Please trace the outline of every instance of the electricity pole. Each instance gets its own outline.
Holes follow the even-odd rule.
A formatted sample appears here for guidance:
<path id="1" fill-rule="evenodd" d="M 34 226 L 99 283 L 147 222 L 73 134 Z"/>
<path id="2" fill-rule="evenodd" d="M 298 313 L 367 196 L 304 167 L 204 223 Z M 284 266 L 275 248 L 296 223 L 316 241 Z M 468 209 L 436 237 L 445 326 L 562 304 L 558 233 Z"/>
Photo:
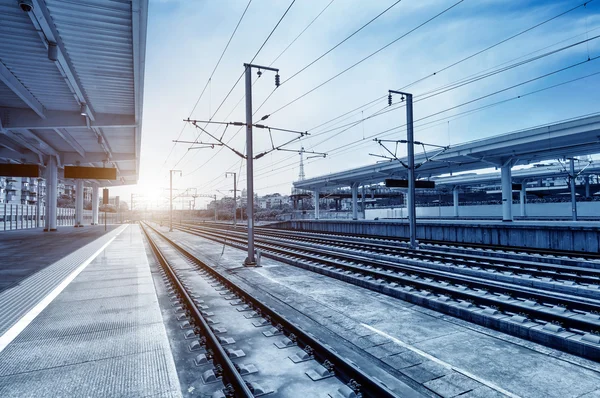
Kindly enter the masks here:
<path id="1" fill-rule="evenodd" d="M 234 186 L 233 190 L 234 194 L 234 199 L 233 218 L 234 226 L 237 226 L 237 188 L 236 173 L 234 172 L 226 172 L 225 174 L 226 178 L 229 175 L 233 175 L 233 182 Z"/>
<path id="2" fill-rule="evenodd" d="M 572 219 L 573 221 L 577 221 L 577 213 L 576 190 L 576 178 L 574 162 L 576 160 L 572 157 L 571 159 L 570 157 L 570 181 L 571 197 L 572 215 Z"/>
<path id="3" fill-rule="evenodd" d="M 392 93 L 402 95 L 402 100 L 406 97 L 407 136 L 408 175 L 408 205 L 409 233 L 410 247 L 414 249 L 419 247 L 416 240 L 416 219 L 415 186 L 415 167 L 414 146 L 413 113 L 413 98 L 412 94 L 393 90 L 389 90 L 388 99 L 388 104 L 391 105 L 392 101 Z"/>
<path id="4" fill-rule="evenodd" d="M 215 193 L 214 197 L 214 201 L 215 205 L 214 207 L 214 211 L 215 223 L 217 220 L 217 196 Z"/>
<path id="5" fill-rule="evenodd" d="M 276 73 L 275 80 L 276 86 L 279 86 L 279 69 L 245 63 L 245 88 L 246 110 L 246 140 L 247 146 L 246 150 L 247 182 L 247 209 L 248 255 L 244 263 L 247 266 L 256 266 L 254 247 L 254 208 L 253 165 L 254 156 L 253 152 L 252 119 L 252 68 L 257 68 L 259 77 L 262 74 L 261 69 L 272 71 Z"/>
<path id="6" fill-rule="evenodd" d="M 182 173 L 180 170 L 170 170 L 170 208 L 169 215 L 170 227 L 169 232 L 172 232 L 173 230 L 172 224 L 173 220 L 172 221 L 173 215 L 173 194 L 172 196 L 173 191 L 172 184 L 173 176 L 173 172 L 179 172 L 179 173 L 181 177 Z"/>

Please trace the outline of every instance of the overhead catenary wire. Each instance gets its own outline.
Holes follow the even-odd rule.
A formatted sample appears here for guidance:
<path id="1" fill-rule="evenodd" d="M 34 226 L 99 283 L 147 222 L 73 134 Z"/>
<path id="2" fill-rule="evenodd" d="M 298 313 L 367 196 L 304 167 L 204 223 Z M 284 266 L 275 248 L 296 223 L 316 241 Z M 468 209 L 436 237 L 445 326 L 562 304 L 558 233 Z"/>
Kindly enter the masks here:
<path id="1" fill-rule="evenodd" d="M 511 61 L 500 64 L 496 67 L 493 67 L 459 80 L 453 83 L 447 84 L 430 91 L 415 96 L 416 102 L 432 97 L 477 81 L 512 69 L 557 53 L 584 43 L 600 38 L 600 35 L 570 44 L 534 57 L 501 68 L 497 68 Z M 314 133 L 306 139 L 311 139 L 343 128 L 344 130 L 330 138 L 333 138 L 365 121 L 392 111 L 405 105 L 399 102 L 396 107 L 390 108 L 385 106 L 374 113 L 366 117 L 362 117 L 358 120 L 342 125 Z M 293 157 L 289 157 L 274 163 L 278 164 Z M 371 105 L 368 109 L 378 104 L 372 100 Z M 532 53 L 536 53 L 549 47 L 545 47 Z M 327 139 L 310 147 L 313 147 L 330 139 Z M 523 56 L 512 60 L 513 61 L 523 58 Z M 564 41 L 548 46 L 551 47 Z M 386 98 L 383 95 L 381 99 Z"/>
<path id="2" fill-rule="evenodd" d="M 272 36 L 292 7 L 297 0 L 292 0 L 291 2 L 276 24 L 272 29 L 255 54 L 251 59 L 250 63 L 252 63 L 260 53 Z M 243 71 L 239 76 L 225 97 L 221 102 L 215 111 L 210 117 L 209 120 L 212 120 L 222 107 L 233 91 L 243 76 L 245 72 Z M 173 167 L 176 167 L 186 155 L 190 151 L 186 151 L 183 155 Z M 223 149 L 221 148 L 215 154 L 215 155 Z M 197 139 L 199 138 L 200 134 L 198 134 L 196 138 Z M 205 129 L 207 126 L 205 124 Z"/>
<path id="3" fill-rule="evenodd" d="M 592 73 L 525 93 L 521 94 L 473 109 L 468 110 L 451 116 L 438 119 L 415 126 L 417 128 L 437 123 L 445 124 L 449 120 L 453 120 L 487 109 L 526 97 L 592 77 L 600 75 L 600 71 Z M 512 86 L 497 91 L 440 111 L 438 111 L 415 120 L 415 122 L 422 121 L 441 114 L 489 97 L 493 95 L 501 93 L 516 87 Z M 328 150 L 330 159 L 343 153 L 358 149 L 359 147 L 371 142 L 360 139 L 336 147 Z M 385 137 L 398 131 L 407 125 L 403 124 L 377 132 L 366 137 L 367 140 L 378 136 Z M 266 172 L 257 174 L 257 177 L 269 174 L 277 174 L 289 170 L 288 165 L 292 168 L 297 167 L 296 162 L 279 167 L 275 173 Z M 530 81 L 521 83 L 519 85 L 525 84 L 537 79 L 531 79 Z M 324 159 L 316 159 L 313 161 L 319 161 Z"/>
<path id="4" fill-rule="evenodd" d="M 188 118 L 192 116 L 207 88 L 211 82 L 213 77 L 217 70 L 223 58 L 241 23 L 244 18 L 249 7 L 253 0 L 249 0 L 233 31 L 228 40 L 206 83 L 198 98 L 189 114 Z M 176 144 L 174 144 L 168 154 L 163 165 L 164 166 L 168 160 Z M 177 140 L 179 140 L 185 129 L 186 125 L 185 123 L 177 137 Z"/>
<path id="5" fill-rule="evenodd" d="M 453 5 L 447 8 L 396 39 L 372 53 L 366 57 L 342 71 L 337 74 L 306 93 L 268 115 L 271 115 L 288 106 L 326 84 L 350 70 L 371 57 L 382 51 L 393 44 L 445 13 L 464 1 L 465 0 L 460 0 Z M 292 76 L 293 77 L 297 75 L 304 70 L 332 51 L 355 34 L 389 10 L 401 1 L 397 1 L 389 7 L 349 36 L 305 67 L 303 68 Z M 253 115 L 257 113 L 272 95 L 275 91 L 274 89 L 254 112 Z M 291 79 L 291 77 L 282 83 L 282 84 Z M 194 170 L 194 172 L 203 166 L 203 165 Z M 236 134 L 240 132 L 241 128 Z M 203 163 L 207 164 L 208 162 Z"/>
<path id="6" fill-rule="evenodd" d="M 419 102 L 445 93 L 452 90 L 462 87 L 466 85 L 498 74 L 546 57 L 588 42 L 600 38 L 600 34 L 591 38 L 577 42 L 549 52 L 510 65 L 484 74 L 474 75 L 470 77 L 462 79 L 454 83 L 448 84 L 415 96 L 415 102 Z M 405 107 L 401 102 L 396 108 L 387 109 L 384 107 L 380 110 L 364 118 L 349 123 L 312 134 L 308 139 L 316 137 L 348 126 L 353 127 L 367 120 L 384 114 L 394 110 L 398 107 Z M 585 62 L 592 59 L 587 59 Z M 348 131 L 346 129 L 342 131 Z"/>
<path id="7" fill-rule="evenodd" d="M 433 16 L 402 35 L 393 40 L 384 46 L 369 54 L 340 72 L 321 83 L 275 110 L 269 113 L 269 116 L 275 114 L 293 104 L 308 95 L 327 84 L 367 60 L 409 35 L 432 21 L 436 19 L 465 1 L 466 0 L 460 0 Z"/>
<path id="8" fill-rule="evenodd" d="M 461 59 L 450 64 L 435 72 L 431 73 L 424 77 L 416 80 L 397 90 L 402 90 L 433 77 L 447 70 L 494 48 L 546 24 L 575 10 L 592 2 L 591 1 L 587 1 L 544 20 L 528 28 L 501 40 Z M 335 117 L 309 129 L 311 131 L 330 123 L 362 108 L 368 106 L 385 98 L 385 94 L 370 101 L 343 114 Z M 549 47 L 544 48 L 537 51 L 541 51 Z M 578 35 L 573 37 L 574 38 L 582 35 Z M 554 44 L 560 44 L 562 41 Z M 530 55 L 536 52 L 526 54 Z"/>
<path id="9" fill-rule="evenodd" d="M 508 40 L 506 39 L 505 39 L 501 42 L 505 42 Z M 556 17 L 556 16 L 550 19 L 551 20 L 556 18 Z M 360 107 L 356 108 L 357 110 L 362 108 Z M 375 100 L 373 102 L 372 100 L 372 104 L 374 102 L 378 102 Z M 564 15 L 566 13 L 563 13 L 560 15 Z M 540 26 L 540 24 L 539 24 L 535 26 Z M 522 35 L 525 32 L 521 32 Z M 516 37 L 514 34 L 512 37 Z M 436 73 L 440 73 L 438 72 L 440 71 L 436 72 Z M 363 119 L 365 118 L 361 118 L 361 120 Z M 349 112 L 350 113 L 353 111 Z M 549 21 L 548 19 L 547 21 Z M 531 30 L 530 28 L 529 30 Z"/>

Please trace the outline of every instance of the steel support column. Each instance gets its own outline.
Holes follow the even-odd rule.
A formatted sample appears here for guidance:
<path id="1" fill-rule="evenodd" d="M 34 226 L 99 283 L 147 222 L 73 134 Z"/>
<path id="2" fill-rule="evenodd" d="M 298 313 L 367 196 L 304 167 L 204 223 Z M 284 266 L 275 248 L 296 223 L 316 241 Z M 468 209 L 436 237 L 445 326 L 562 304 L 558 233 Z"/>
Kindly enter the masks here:
<path id="1" fill-rule="evenodd" d="M 526 193 L 526 185 L 525 181 L 521 181 L 520 200 L 520 214 L 523 218 L 527 215 L 526 210 L 526 202 L 527 198 Z"/>
<path id="2" fill-rule="evenodd" d="M 366 219 L 365 199 L 365 187 L 363 184 L 361 191 L 361 209 L 363 213 L 363 219 Z"/>
<path id="3" fill-rule="evenodd" d="M 76 182 L 76 191 L 75 216 L 75 220 L 74 227 L 82 227 L 83 223 L 84 193 L 84 189 L 83 180 L 79 179 Z"/>
<path id="4" fill-rule="evenodd" d="M 590 192 L 590 177 L 591 176 L 587 175 L 584 177 L 585 187 L 585 196 L 586 198 L 590 198 L 591 197 Z"/>
<path id="5" fill-rule="evenodd" d="M 358 218 L 358 208 L 357 210 L 358 202 L 358 187 L 360 183 L 357 182 L 352 184 L 351 188 L 352 196 L 352 214 L 353 220 L 357 220 Z"/>
<path id="6" fill-rule="evenodd" d="M 453 189 L 453 211 L 454 217 L 459 217 L 459 191 L 458 186 L 454 186 Z"/>
<path id="7" fill-rule="evenodd" d="M 41 215 L 41 204 L 42 196 L 41 183 L 42 179 L 38 178 L 37 181 L 37 194 L 36 207 L 36 211 L 35 228 L 39 228 L 40 227 Z"/>
<path id="8" fill-rule="evenodd" d="M 316 221 L 317 219 L 318 221 L 320 212 L 319 203 L 320 205 L 319 196 L 319 192 L 316 188 L 313 192 L 314 204 L 315 209 L 314 211 L 314 215 Z"/>
<path id="9" fill-rule="evenodd" d="M 57 204 L 58 184 L 57 161 L 55 157 L 49 155 L 46 167 L 46 204 L 45 227 L 44 231 L 57 231 Z"/>
<path id="10" fill-rule="evenodd" d="M 510 161 L 501 167 L 501 174 L 502 196 L 502 213 L 503 221 L 508 222 L 513 221 L 512 212 L 512 180 L 511 173 L 512 161 Z"/>
<path id="11" fill-rule="evenodd" d="M 92 188 L 92 225 L 97 225 L 99 221 L 98 219 L 99 213 L 99 187 L 97 183 L 93 183 Z"/>
<path id="12" fill-rule="evenodd" d="M 571 193 L 572 215 L 572 219 L 573 221 L 577 221 L 577 211 L 576 194 L 576 190 L 575 179 L 576 181 L 575 167 L 574 163 L 575 159 L 571 157 L 570 162 L 570 183 Z"/>
<path id="13" fill-rule="evenodd" d="M 254 249 L 254 210 L 253 159 L 253 146 L 252 123 L 252 67 L 246 64 L 245 77 L 245 91 L 246 113 L 246 166 L 247 170 L 246 174 L 247 186 L 247 233 L 248 237 L 247 248 L 247 257 L 244 264 L 248 266 L 252 266 L 256 265 Z"/>
<path id="14" fill-rule="evenodd" d="M 409 240 L 411 249 L 417 248 L 416 231 L 416 202 L 415 179 L 415 168 L 414 145 L 413 107 L 413 98 L 412 94 L 405 93 L 406 97 L 407 133 L 407 144 L 408 166 L 408 208 L 409 230 Z"/>

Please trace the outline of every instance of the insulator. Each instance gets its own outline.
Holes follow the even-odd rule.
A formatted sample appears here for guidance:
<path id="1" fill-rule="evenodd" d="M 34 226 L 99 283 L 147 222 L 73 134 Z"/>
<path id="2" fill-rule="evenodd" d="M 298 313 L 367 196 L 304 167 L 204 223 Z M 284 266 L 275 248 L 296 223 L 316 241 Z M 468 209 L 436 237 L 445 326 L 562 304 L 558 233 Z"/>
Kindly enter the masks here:
<path id="1" fill-rule="evenodd" d="M 401 98 L 402 103 L 403 102 L 404 102 L 405 99 L 403 95 Z"/>
<path id="2" fill-rule="evenodd" d="M 275 76 L 275 83 L 276 87 L 279 87 L 280 85 L 280 76 L 281 75 L 277 74 Z"/>
<path id="3" fill-rule="evenodd" d="M 392 95 L 390 92 L 388 95 L 388 106 L 391 106 L 392 104 Z"/>
<path id="4" fill-rule="evenodd" d="M 263 72 L 259 69 L 257 72 L 258 77 L 261 77 L 262 73 Z"/>

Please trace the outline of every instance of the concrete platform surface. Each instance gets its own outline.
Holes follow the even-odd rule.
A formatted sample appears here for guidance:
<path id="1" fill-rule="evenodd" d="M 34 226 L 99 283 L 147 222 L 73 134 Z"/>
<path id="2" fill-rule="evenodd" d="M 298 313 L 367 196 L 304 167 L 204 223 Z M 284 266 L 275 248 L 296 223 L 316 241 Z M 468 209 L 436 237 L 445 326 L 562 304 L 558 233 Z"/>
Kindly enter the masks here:
<path id="1" fill-rule="evenodd" d="M 303 320 L 311 332 L 318 335 L 318 329 L 324 327 L 335 336 L 332 344 L 349 344 L 354 351 L 372 359 L 371 363 L 360 363 L 361 367 L 369 373 L 374 366 L 390 371 L 402 381 L 416 383 L 438 396 L 449 397 L 504 397 L 559 398 L 600 396 L 600 364 L 460 320 L 449 316 L 318 274 L 269 259 L 262 258 L 262 268 L 242 268 L 241 264 L 246 256 L 244 251 L 228 247 L 223 251 L 223 245 L 179 231 L 174 231 L 168 235 L 207 263 L 223 271 L 238 283 L 248 287 L 256 297 L 271 300 L 297 320 Z"/>
<path id="2" fill-rule="evenodd" d="M 94 246 L 87 259 L 79 262 L 80 272 L 21 333 L 0 352 L 0 397 L 180 397 L 181 393 L 173 359 L 170 349 L 139 226 L 130 225 L 117 228 L 102 238 L 100 251 Z M 46 270 L 54 269 L 54 264 Z M 33 276 L 23 282 L 28 282 Z"/>
<path id="3" fill-rule="evenodd" d="M 40 229 L 0 233 L 0 251 L 2 258 L 0 265 L 0 337 L 4 333 L 62 282 L 69 275 L 93 254 L 110 241 L 121 228 L 113 226 L 106 232 L 100 227 L 61 229 L 57 232 L 45 233 Z M 4 347 L 0 338 L 0 348 Z"/>
<path id="4" fill-rule="evenodd" d="M 2 253 L 2 261 L 0 265 L 0 292 L 10 288 L 28 277 L 97 239 L 105 234 L 104 226 L 87 226 L 83 228 L 66 227 L 60 228 L 55 232 L 43 232 L 41 228 L 0 232 L 0 253 Z M 117 225 L 107 225 L 108 233 L 118 227 Z"/>

